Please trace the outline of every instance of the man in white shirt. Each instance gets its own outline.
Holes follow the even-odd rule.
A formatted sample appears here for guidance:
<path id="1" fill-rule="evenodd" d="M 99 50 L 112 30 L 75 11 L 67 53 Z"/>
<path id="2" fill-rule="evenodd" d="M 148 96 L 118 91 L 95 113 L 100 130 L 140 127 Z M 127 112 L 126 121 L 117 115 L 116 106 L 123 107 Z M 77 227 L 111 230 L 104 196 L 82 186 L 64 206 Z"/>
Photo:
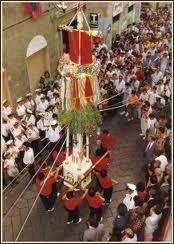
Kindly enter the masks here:
<path id="1" fill-rule="evenodd" d="M 31 147 L 29 142 L 24 142 L 23 144 L 23 148 L 24 154 L 23 163 L 25 167 L 28 166 L 29 173 L 31 178 L 33 177 L 35 173 L 34 164 L 34 152 L 32 148 Z"/>
<path id="2" fill-rule="evenodd" d="M 39 113 L 39 119 L 36 124 L 38 129 L 39 129 L 41 139 L 42 137 L 43 139 L 46 135 L 46 131 L 48 128 L 46 124 L 45 126 L 44 119 L 44 114 L 43 113 Z"/>
<path id="3" fill-rule="evenodd" d="M 118 93 L 122 92 L 125 88 L 125 81 L 123 80 L 123 76 L 121 75 L 119 75 L 119 79 L 115 82 L 115 86 Z"/>
<path id="4" fill-rule="evenodd" d="M 12 158 L 14 158 L 14 159 L 17 164 L 19 170 L 22 170 L 23 167 L 22 162 L 23 153 L 21 153 L 19 149 L 15 144 L 14 146 L 14 142 L 13 140 L 9 140 L 8 142 L 7 140 L 6 146 L 7 144 L 7 149 L 4 155 L 6 156 L 7 153 L 10 153 Z"/>
<path id="5" fill-rule="evenodd" d="M 127 193 L 124 199 L 123 198 L 123 202 L 126 206 L 128 210 L 133 209 L 135 207 L 134 196 L 138 195 L 137 194 L 136 187 L 134 184 L 129 184 L 128 182 L 127 187 Z"/>
<path id="6" fill-rule="evenodd" d="M 152 74 L 152 76 L 153 84 L 151 85 L 156 85 L 157 84 L 159 80 L 163 80 L 163 76 L 162 72 L 161 72 L 159 67 L 158 67 L 155 72 L 156 73 Z"/>
<path id="7" fill-rule="evenodd" d="M 35 109 L 35 103 L 32 97 L 32 93 L 28 93 L 26 96 L 26 101 L 24 105 L 25 105 L 26 109 L 28 109 L 32 111 L 33 113 Z"/>
<path id="8" fill-rule="evenodd" d="M 155 161 L 160 161 L 160 167 L 162 172 L 164 172 L 167 165 L 168 165 L 168 161 L 166 156 L 164 155 L 160 155 L 160 156 L 155 158 Z"/>
<path id="9" fill-rule="evenodd" d="M 6 119 L 8 118 L 8 115 L 12 113 L 12 108 L 9 104 L 8 100 L 6 99 L 4 100 L 3 100 L 2 115 L 3 118 Z"/>
<path id="10" fill-rule="evenodd" d="M 50 144 L 51 149 L 53 146 L 54 148 L 54 146 L 57 142 L 59 140 L 60 136 L 61 127 L 58 125 L 57 120 L 52 120 L 50 124 L 51 124 L 51 125 L 47 131 L 46 132 L 46 136 L 51 143 Z M 59 145 L 57 145 L 56 148 L 57 150 L 59 147 Z"/>
<path id="11" fill-rule="evenodd" d="M 40 88 L 35 90 L 36 94 L 34 100 L 36 104 L 36 105 L 40 103 L 41 89 Z"/>
<path id="12" fill-rule="evenodd" d="M 23 115 L 24 117 L 26 113 L 26 109 L 24 105 L 23 98 L 22 97 L 18 99 L 17 100 L 17 105 L 18 103 L 16 110 L 16 112 L 19 118 L 23 118 Z"/>
<path id="13" fill-rule="evenodd" d="M 60 126 L 59 127 L 57 122 L 58 121 L 54 120 L 52 122 L 51 120 L 51 125 L 46 133 L 46 137 L 50 140 L 48 141 L 55 143 L 59 140 L 60 136 L 61 127 Z"/>
<path id="14" fill-rule="evenodd" d="M 27 137 L 29 141 L 30 142 L 32 147 L 34 151 L 34 154 L 37 155 L 39 153 L 40 149 L 40 137 L 38 128 L 31 123 L 29 125 L 28 123 L 28 128 L 26 132 L 27 133 Z"/>
<path id="15" fill-rule="evenodd" d="M 25 121 L 27 125 L 28 125 L 32 123 L 34 126 L 36 122 L 36 119 L 31 110 L 29 109 L 26 110 L 26 114 Z"/>
<path id="16" fill-rule="evenodd" d="M 116 93 L 119 93 L 117 94 L 121 93 L 121 94 L 117 96 L 115 101 L 119 103 L 123 100 L 125 87 L 125 81 L 123 79 L 123 75 L 119 75 L 119 79 L 115 81 Z"/>
<path id="17" fill-rule="evenodd" d="M 52 85 L 51 84 L 50 89 L 47 93 L 47 97 L 51 100 L 53 97 L 54 90 L 54 86 Z"/>
<path id="18" fill-rule="evenodd" d="M 156 97 L 158 96 L 157 91 L 157 87 L 155 86 L 154 85 L 152 89 L 148 91 L 148 100 L 151 106 L 153 106 L 156 102 Z"/>
<path id="19" fill-rule="evenodd" d="M 11 127 L 11 132 L 14 138 L 15 138 L 18 133 L 20 133 L 25 132 L 24 128 L 21 126 L 19 121 L 17 121 L 17 123 L 16 121 L 14 125 L 12 129 Z"/>
<path id="20" fill-rule="evenodd" d="M 22 149 L 23 143 L 28 141 L 27 137 L 23 134 L 19 132 L 16 134 L 14 145 L 15 143 L 15 145 L 20 151 Z"/>
<path id="21" fill-rule="evenodd" d="M 14 145 L 14 141 L 12 140 L 10 140 L 6 142 L 7 148 L 7 149 L 4 155 L 7 155 L 5 154 L 10 153 L 12 155 L 13 155 L 14 158 L 17 158 L 19 151 L 19 149 L 15 146 Z"/>
<path id="22" fill-rule="evenodd" d="M 37 105 L 36 107 L 36 111 L 39 113 L 44 113 L 48 107 L 49 106 L 49 102 L 48 101 L 45 97 L 46 96 L 42 94 L 41 98 L 40 96 L 40 101 Z"/>
<path id="23" fill-rule="evenodd" d="M 58 101 L 60 104 L 60 100 L 58 92 L 54 92 L 53 95 L 53 97 L 50 101 L 50 105 L 55 106 L 55 105 Z"/>

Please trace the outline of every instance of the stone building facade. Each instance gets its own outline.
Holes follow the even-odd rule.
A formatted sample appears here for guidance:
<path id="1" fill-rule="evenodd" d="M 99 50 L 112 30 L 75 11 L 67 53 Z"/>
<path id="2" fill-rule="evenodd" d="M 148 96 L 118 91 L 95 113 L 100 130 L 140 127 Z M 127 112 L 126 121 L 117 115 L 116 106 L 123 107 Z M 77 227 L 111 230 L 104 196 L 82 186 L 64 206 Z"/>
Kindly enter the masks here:
<path id="1" fill-rule="evenodd" d="M 94 25 L 95 28 L 98 27 L 98 29 L 104 32 L 105 36 L 105 41 L 109 47 L 110 46 L 111 46 L 112 39 L 115 35 L 120 33 L 126 29 L 128 24 L 132 24 L 133 22 L 137 23 L 140 19 L 141 6 L 141 2 L 129 1 L 131 2 L 125 1 L 115 1 L 111 2 L 104 2 L 96 3 L 92 2 L 92 3 L 89 2 L 86 7 L 86 12 L 89 22 L 92 28 L 93 26 L 93 18 L 90 18 L 92 14 L 97 16 L 97 22 L 96 26 Z"/>
<path id="2" fill-rule="evenodd" d="M 65 13 L 62 10 L 58 11 L 54 3 L 48 3 L 41 2 L 42 12 L 41 16 L 36 19 L 33 18 L 24 14 L 24 3 L 20 2 L 3 2 L 2 9 L 3 16 L 2 17 L 3 22 L 2 41 L 3 56 L 2 64 L 3 68 L 2 73 L 2 91 L 3 99 L 7 97 L 14 106 L 17 98 L 23 96 L 28 92 L 32 91 L 37 88 L 38 82 L 41 75 L 47 70 L 53 75 L 55 74 L 58 58 L 63 53 L 63 46 L 62 33 L 57 30 L 57 26 L 62 23 L 67 24 L 72 18 L 76 12 L 75 4 L 67 4 L 68 7 Z"/>

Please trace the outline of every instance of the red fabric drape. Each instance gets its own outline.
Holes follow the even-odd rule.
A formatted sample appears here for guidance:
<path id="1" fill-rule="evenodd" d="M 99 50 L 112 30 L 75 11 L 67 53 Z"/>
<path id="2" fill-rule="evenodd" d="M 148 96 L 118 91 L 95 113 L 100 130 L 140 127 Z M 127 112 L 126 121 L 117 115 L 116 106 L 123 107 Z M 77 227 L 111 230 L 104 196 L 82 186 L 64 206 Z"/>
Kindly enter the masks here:
<path id="1" fill-rule="evenodd" d="M 31 3 L 24 3 L 24 12 L 26 15 L 30 15 L 32 11 L 32 8 Z"/>
<path id="2" fill-rule="evenodd" d="M 31 15 L 34 19 L 38 18 L 41 14 L 42 13 L 41 4 L 39 3 L 34 3 L 28 2 L 30 3 L 24 3 L 24 13 L 27 15 Z"/>
<path id="3" fill-rule="evenodd" d="M 74 102 L 74 105 L 75 109 L 78 109 L 76 110 L 80 109 L 80 102 L 79 93 L 78 82 L 76 78 L 73 78 L 72 81 L 72 98 Z"/>
<path id="4" fill-rule="evenodd" d="M 81 32 L 81 46 L 80 53 L 79 53 L 79 32 L 77 31 L 71 31 L 73 32 L 69 32 L 69 42 L 70 52 L 69 50 L 70 56 L 70 60 L 78 64 L 78 60 L 79 54 L 80 54 L 81 58 L 81 65 L 85 65 L 86 64 L 92 63 L 91 39 L 91 37 L 84 32 Z"/>
<path id="5" fill-rule="evenodd" d="M 89 78 L 90 77 L 86 77 L 85 88 L 85 96 L 87 101 L 90 101 L 90 97 L 93 96 L 93 91 L 91 86 L 91 82 Z"/>

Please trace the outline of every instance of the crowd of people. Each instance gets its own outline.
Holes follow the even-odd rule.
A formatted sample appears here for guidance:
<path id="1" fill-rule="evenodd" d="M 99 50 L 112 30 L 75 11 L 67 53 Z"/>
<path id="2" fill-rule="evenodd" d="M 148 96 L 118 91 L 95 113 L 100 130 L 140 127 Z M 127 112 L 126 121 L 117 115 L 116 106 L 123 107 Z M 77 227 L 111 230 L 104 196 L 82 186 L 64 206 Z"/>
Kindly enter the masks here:
<path id="1" fill-rule="evenodd" d="M 124 117 L 128 124 L 139 121 L 141 132 L 140 136 L 144 145 L 144 166 L 145 180 L 137 183 L 128 183 L 125 197 L 117 208 L 117 212 L 108 241 L 130 242 L 159 240 L 158 231 L 162 228 L 166 218 L 171 213 L 171 176 L 172 172 L 171 151 L 172 132 L 171 109 L 172 90 L 171 63 L 172 48 L 171 35 L 171 9 L 165 8 L 158 8 L 155 12 L 141 14 L 140 23 L 129 25 L 127 29 L 113 39 L 111 50 L 104 42 L 94 44 L 93 52 L 99 65 L 98 79 L 101 93 L 101 102 L 98 107 L 103 115 L 114 114 Z M 34 94 L 29 93 L 24 97 L 17 99 L 17 106 L 15 110 L 10 106 L 7 100 L 3 101 L 2 121 L 3 159 L 4 173 L 3 182 L 5 186 L 16 177 L 23 168 L 28 167 L 31 178 L 35 173 L 35 157 L 49 141 L 49 149 L 53 148 L 61 137 L 63 125 L 59 122 L 58 117 L 60 103 L 61 75 L 57 74 L 55 78 L 50 77 L 49 71 L 40 77 L 39 87 Z M 85 198 L 90 208 L 89 220 L 87 221 L 88 227 L 83 236 L 83 241 L 101 241 L 105 233 L 102 214 L 103 205 L 108 205 L 112 200 L 113 185 L 118 183 L 107 173 L 112 160 L 112 149 L 116 142 L 114 136 L 105 129 L 97 138 L 99 142 L 97 146 L 96 155 L 90 155 L 93 165 L 108 151 L 108 155 L 96 166 L 93 172 L 93 177 L 96 177 L 97 186 L 92 186 L 88 189 L 81 189 L 85 192 L 80 196 L 76 196 L 75 191 L 69 190 L 62 193 L 62 200 L 68 215 L 67 224 L 80 223 L 79 206 Z M 55 186 L 57 178 L 61 171 L 61 163 L 65 158 L 65 152 L 57 160 L 57 170 L 51 174 L 40 194 L 41 199 L 47 211 L 51 213 L 54 209 L 55 198 L 60 194 Z M 39 192 L 51 166 L 44 164 L 35 181 L 36 187 Z M 59 145 L 54 149 L 58 152 Z M 52 154 L 53 160 L 57 157 Z"/>
<path id="2" fill-rule="evenodd" d="M 40 79 L 40 83 L 39 88 L 35 90 L 35 94 L 29 93 L 24 97 L 17 98 L 17 104 L 16 109 L 12 108 L 9 104 L 8 100 L 6 98 L 3 102 L 2 119 L 2 136 L 4 171 L 3 170 L 4 175 L 3 180 L 5 186 L 18 175 L 20 171 L 27 167 L 32 178 L 35 172 L 35 167 L 34 163 L 35 159 L 45 145 L 49 142 L 48 148 L 51 149 L 57 142 L 62 134 L 62 126 L 57 119 L 58 110 L 60 102 L 59 95 L 60 86 L 59 81 L 60 81 L 59 76 L 56 76 L 54 80 L 50 75 L 49 72 L 45 72 L 45 73 Z M 56 149 L 60 146 L 58 145 L 55 149 Z"/>
<path id="3" fill-rule="evenodd" d="M 136 184 L 128 183 L 126 196 L 117 208 L 117 214 L 113 223 L 113 229 L 109 240 L 126 242 L 145 241 L 160 240 L 160 232 L 165 224 L 165 218 L 170 215 L 171 207 L 171 180 L 172 168 L 171 155 L 172 133 L 171 103 L 172 95 L 171 58 L 172 53 L 171 32 L 171 14 L 170 9 L 160 7 L 157 11 L 142 13 L 140 23 L 129 25 L 126 31 L 116 36 L 113 40 L 111 49 L 110 50 L 104 42 L 96 45 L 94 52 L 98 60 L 101 65 L 98 77 L 103 101 L 98 107 L 104 115 L 117 113 L 128 122 L 129 127 L 131 122 L 135 121 L 140 123 L 142 142 L 144 146 L 143 159 L 144 157 L 144 166 L 145 180 Z"/>

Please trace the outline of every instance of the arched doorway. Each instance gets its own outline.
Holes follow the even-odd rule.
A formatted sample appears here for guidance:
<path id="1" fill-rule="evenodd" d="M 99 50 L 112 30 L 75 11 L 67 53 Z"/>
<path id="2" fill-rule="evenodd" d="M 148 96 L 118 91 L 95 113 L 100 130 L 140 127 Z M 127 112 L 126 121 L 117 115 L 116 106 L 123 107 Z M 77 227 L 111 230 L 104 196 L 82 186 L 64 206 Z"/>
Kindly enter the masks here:
<path id="1" fill-rule="evenodd" d="M 26 60 L 28 74 L 30 86 L 30 90 L 32 91 L 36 89 L 38 87 L 38 83 L 41 75 L 43 75 L 46 70 L 50 71 L 49 60 L 47 43 L 46 39 L 42 36 L 40 35 L 38 35 L 34 37 L 30 42 L 27 49 Z"/>

